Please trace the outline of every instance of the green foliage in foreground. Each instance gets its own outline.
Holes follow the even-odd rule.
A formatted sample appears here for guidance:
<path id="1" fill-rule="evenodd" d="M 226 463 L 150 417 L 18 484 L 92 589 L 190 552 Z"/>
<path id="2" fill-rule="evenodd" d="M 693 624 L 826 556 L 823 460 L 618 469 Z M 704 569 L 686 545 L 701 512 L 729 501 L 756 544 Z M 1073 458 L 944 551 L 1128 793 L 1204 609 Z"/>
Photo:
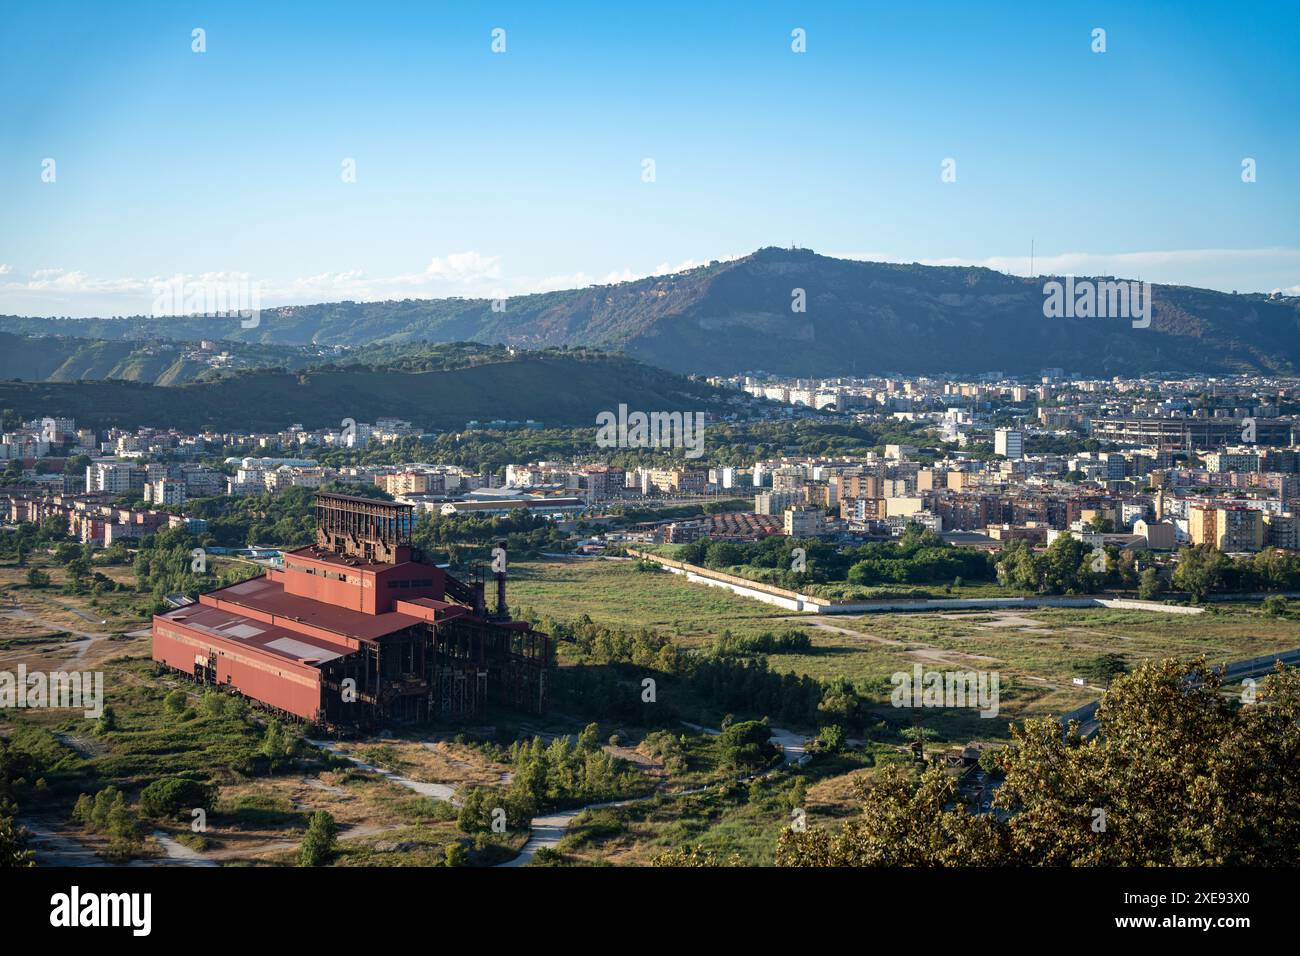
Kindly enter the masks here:
<path id="1" fill-rule="evenodd" d="M 315 811 L 311 817 L 299 851 L 299 865 L 305 867 L 322 866 L 330 860 L 336 848 L 338 828 L 333 816 L 325 811 Z"/>
<path id="2" fill-rule="evenodd" d="M 1098 715 L 1100 734 L 1085 743 L 1074 724 L 1066 729 L 1054 718 L 1029 719 L 1013 730 L 1013 743 L 995 758 L 1005 778 L 992 803 L 1003 815 L 969 813 L 953 778 L 937 767 L 920 774 L 902 766 L 884 767 L 872 786 L 858 785 L 863 816 L 838 830 L 785 831 L 780 838 L 776 862 L 789 866 L 955 866 L 1024 865 L 1049 866 L 1295 866 L 1300 839 L 1300 792 L 1294 785 L 1300 770 L 1300 670 L 1282 668 L 1261 683 L 1257 704 L 1244 706 L 1220 693 L 1220 680 L 1203 661 L 1187 664 L 1172 660 L 1143 662 L 1133 674 L 1120 676 L 1102 699 Z"/>

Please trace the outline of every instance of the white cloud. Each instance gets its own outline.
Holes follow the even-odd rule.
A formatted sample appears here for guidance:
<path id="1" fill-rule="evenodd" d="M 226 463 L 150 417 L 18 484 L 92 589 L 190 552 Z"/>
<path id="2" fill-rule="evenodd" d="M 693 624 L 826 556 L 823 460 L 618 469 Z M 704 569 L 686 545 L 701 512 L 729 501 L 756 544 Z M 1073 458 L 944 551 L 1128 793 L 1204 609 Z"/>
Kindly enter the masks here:
<path id="1" fill-rule="evenodd" d="M 360 301 L 457 296 L 472 298 L 494 298 L 609 284 L 684 271 L 705 264 L 692 258 L 673 266 L 665 262 L 646 272 L 626 267 L 597 276 L 584 271 L 543 277 L 505 275 L 500 257 L 469 251 L 432 258 L 421 271 L 372 277 L 359 270 L 320 273 L 286 280 L 260 278 L 254 274 L 219 272 L 182 275 L 179 280 L 189 283 L 229 283 L 236 280 L 257 283 L 262 307 L 344 300 Z M 0 283 L 0 311 L 8 314 L 98 316 L 150 313 L 157 285 L 177 280 L 174 276 L 133 277 L 104 279 L 61 268 L 42 268 L 24 278 Z"/>
<path id="2" fill-rule="evenodd" d="M 615 283 L 682 272 L 707 264 L 691 258 L 675 264 L 663 262 L 648 271 L 625 267 L 600 274 L 578 271 L 547 276 L 507 275 L 501 257 L 470 250 L 432 258 L 422 270 L 374 277 L 360 270 L 319 273 L 285 280 L 231 272 L 211 272 L 181 276 L 185 282 L 228 283 L 236 280 L 258 284 L 262 308 L 343 300 L 364 301 L 439 297 L 497 298 Z M 1112 275 L 1231 291 L 1282 291 L 1290 295 L 1300 294 L 1300 249 L 1270 248 L 1239 250 L 1180 250 L 1106 254 L 1074 252 L 1035 256 L 1032 270 L 1039 275 Z M 103 278 L 64 268 L 39 268 L 22 278 L 7 264 L 0 267 L 0 314 L 102 316 L 150 313 L 158 284 L 175 280 L 173 276 Z M 1029 275 L 1030 259 L 1026 256 L 948 257 L 919 260 L 925 265 L 982 266 L 1015 275 Z M 890 253 L 831 253 L 840 258 L 887 262 L 912 261 Z"/>
<path id="3" fill-rule="evenodd" d="M 466 283 L 484 279 L 495 279 L 500 277 L 500 258 L 495 256 L 484 256 L 475 251 L 449 255 L 444 258 L 433 258 L 425 270 L 424 275 L 435 279 Z"/>

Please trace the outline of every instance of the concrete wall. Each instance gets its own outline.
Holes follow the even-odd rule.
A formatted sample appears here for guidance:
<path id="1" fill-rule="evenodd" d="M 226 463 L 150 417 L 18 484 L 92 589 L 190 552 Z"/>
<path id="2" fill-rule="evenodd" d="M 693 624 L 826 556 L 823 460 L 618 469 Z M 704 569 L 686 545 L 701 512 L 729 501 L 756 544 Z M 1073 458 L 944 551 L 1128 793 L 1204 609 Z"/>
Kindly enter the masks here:
<path id="1" fill-rule="evenodd" d="M 812 596 L 638 551 L 628 548 L 628 554 L 658 563 L 673 573 L 686 576 L 689 581 L 725 588 L 739 595 L 798 612 L 828 614 L 953 610 L 989 610 L 1046 607 L 1127 609 L 1189 615 L 1204 614 L 1204 608 L 1172 605 L 1159 602 L 1089 596 L 1065 597 L 1048 596 L 995 598 L 902 600 L 839 602 Z"/>

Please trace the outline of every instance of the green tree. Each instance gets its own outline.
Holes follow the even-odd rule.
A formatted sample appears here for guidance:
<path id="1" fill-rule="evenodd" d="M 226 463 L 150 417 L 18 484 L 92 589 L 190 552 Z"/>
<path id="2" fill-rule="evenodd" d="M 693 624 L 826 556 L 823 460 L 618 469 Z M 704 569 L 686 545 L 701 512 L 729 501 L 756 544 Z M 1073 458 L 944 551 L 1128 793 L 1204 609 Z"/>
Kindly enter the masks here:
<path id="1" fill-rule="evenodd" d="M 181 777 L 171 777 L 156 780 L 147 785 L 140 795 L 140 809 L 146 816 L 160 818 L 191 814 L 192 810 L 200 808 L 208 811 L 215 805 L 217 788 L 213 785 Z"/>
<path id="2" fill-rule="evenodd" d="M 768 766 L 776 759 L 778 752 L 771 740 L 771 731 L 768 725 L 759 721 L 744 721 L 733 724 L 721 732 L 718 745 L 721 766 L 744 772 L 757 770 Z"/>
<path id="3" fill-rule="evenodd" d="M 1164 583 L 1157 569 L 1153 567 L 1148 567 L 1141 572 L 1138 590 L 1138 598 L 1145 600 L 1156 600 L 1164 591 Z"/>
<path id="4" fill-rule="evenodd" d="M 823 750 L 829 753 L 837 753 L 843 750 L 846 744 L 846 735 L 844 729 L 838 725 L 831 725 L 820 728 L 818 739 Z"/>
<path id="5" fill-rule="evenodd" d="M 1267 614 L 1274 617 L 1286 617 L 1288 614 L 1288 602 L 1286 598 L 1281 595 L 1271 595 L 1262 601 L 1262 610 Z"/>
<path id="6" fill-rule="evenodd" d="M 11 867 L 35 867 L 34 854 L 27 847 L 26 833 L 11 816 L 0 816 L 0 868 Z"/>
<path id="7" fill-rule="evenodd" d="M 1126 660 L 1122 655 L 1114 653 L 1106 653 L 1082 663 L 1073 664 L 1073 669 L 1087 678 L 1090 682 L 1108 686 L 1116 675 L 1126 673 L 1129 668 Z"/>
<path id="8" fill-rule="evenodd" d="M 298 738 L 287 730 L 278 718 L 271 718 L 267 723 L 260 749 L 260 753 L 269 759 L 272 768 L 297 754 L 298 744 Z"/>
<path id="9" fill-rule="evenodd" d="M 592 751 L 600 749 L 600 744 L 599 740 L 600 736 L 599 725 L 594 722 L 587 725 L 580 733 L 577 741 L 578 749 L 582 751 Z"/>
<path id="10" fill-rule="evenodd" d="M 97 734 L 102 734 L 116 730 L 118 726 L 116 712 L 110 705 L 106 705 L 97 722 L 95 730 Z"/>
<path id="11" fill-rule="evenodd" d="M 335 852 L 338 827 L 332 815 L 325 811 L 316 811 L 311 816 L 300 848 L 299 865 L 305 867 L 313 867 L 325 865 Z"/>
<path id="12" fill-rule="evenodd" d="M 452 843 L 446 844 L 444 848 L 444 865 L 450 867 L 461 867 L 468 866 L 470 861 L 469 853 L 466 847 L 458 841 Z"/>
<path id="13" fill-rule="evenodd" d="M 53 514 L 42 519 L 39 526 L 41 534 L 49 539 L 56 540 L 67 537 L 69 527 L 68 518 L 62 514 Z"/>
<path id="14" fill-rule="evenodd" d="M 1076 723 L 1065 728 L 1054 718 L 1032 718 L 1012 727 L 1012 743 L 992 757 L 1006 778 L 992 801 L 999 814 L 971 815 L 951 778 L 937 767 L 919 775 L 895 764 L 881 769 L 874 786 L 860 785 L 863 816 L 840 829 L 782 833 L 776 857 L 780 865 L 828 866 L 832 865 L 1293 866 L 1300 841 L 1300 790 L 1293 785 L 1300 771 L 1300 670 L 1280 667 L 1260 684 L 1255 705 L 1245 706 L 1222 694 L 1220 677 L 1203 661 L 1145 660 L 1131 674 L 1119 675 L 1099 703 L 1097 736 L 1085 742 Z"/>
<path id="15" fill-rule="evenodd" d="M 1178 562 L 1173 574 L 1173 584 L 1188 593 L 1193 602 L 1201 602 L 1209 595 L 1223 588 L 1230 563 L 1225 555 L 1212 545 L 1198 545 L 1179 551 Z"/>

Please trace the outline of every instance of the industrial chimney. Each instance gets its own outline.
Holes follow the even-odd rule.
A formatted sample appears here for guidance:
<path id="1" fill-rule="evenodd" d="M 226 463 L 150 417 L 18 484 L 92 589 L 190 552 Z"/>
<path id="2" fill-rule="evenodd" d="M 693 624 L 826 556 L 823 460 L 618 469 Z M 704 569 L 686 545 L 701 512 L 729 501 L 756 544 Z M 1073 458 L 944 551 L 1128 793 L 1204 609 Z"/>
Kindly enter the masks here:
<path id="1" fill-rule="evenodd" d="M 504 620 L 509 620 L 510 616 L 506 598 L 506 541 L 500 541 L 494 551 L 493 569 L 495 574 L 497 591 L 496 618 Z"/>

